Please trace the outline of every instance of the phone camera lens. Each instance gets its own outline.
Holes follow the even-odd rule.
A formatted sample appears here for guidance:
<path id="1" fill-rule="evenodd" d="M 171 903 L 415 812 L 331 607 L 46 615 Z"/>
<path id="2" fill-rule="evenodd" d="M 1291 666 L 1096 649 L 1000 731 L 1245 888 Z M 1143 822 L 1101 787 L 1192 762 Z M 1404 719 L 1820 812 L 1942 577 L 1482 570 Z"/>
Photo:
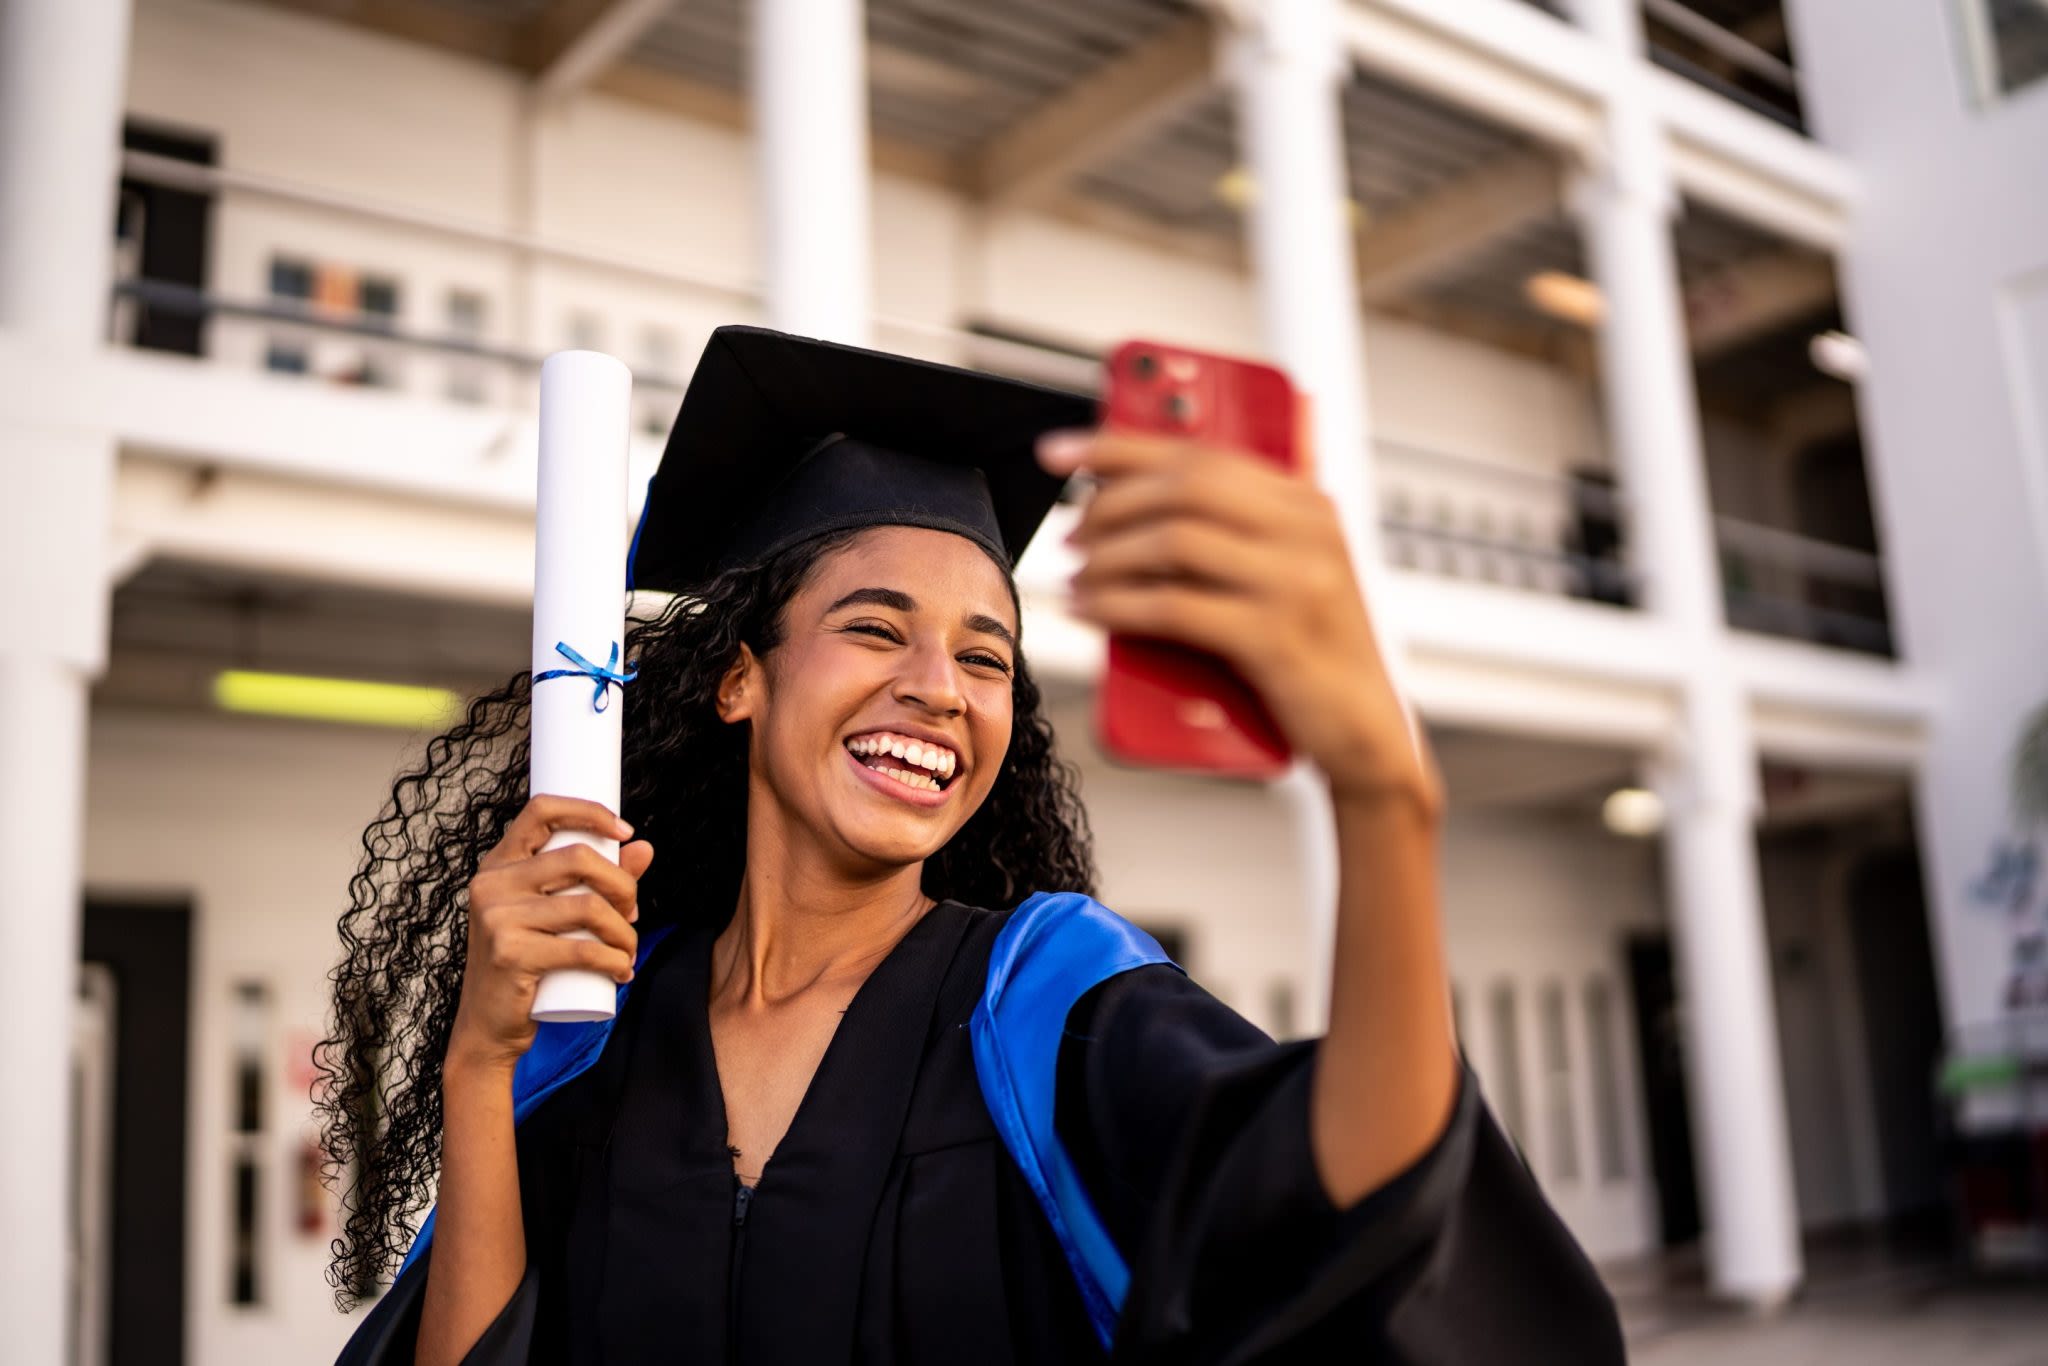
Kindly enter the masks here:
<path id="1" fill-rule="evenodd" d="M 1158 371 L 1158 360 L 1152 353 L 1140 352 L 1132 358 L 1132 369 L 1135 376 L 1140 379 L 1151 379 Z"/>
<path id="2" fill-rule="evenodd" d="M 1177 425 L 1187 425 L 1192 419 L 1194 412 L 1194 404 L 1191 396 L 1184 392 L 1177 391 L 1167 395 L 1163 404 L 1165 413 L 1168 419 Z"/>

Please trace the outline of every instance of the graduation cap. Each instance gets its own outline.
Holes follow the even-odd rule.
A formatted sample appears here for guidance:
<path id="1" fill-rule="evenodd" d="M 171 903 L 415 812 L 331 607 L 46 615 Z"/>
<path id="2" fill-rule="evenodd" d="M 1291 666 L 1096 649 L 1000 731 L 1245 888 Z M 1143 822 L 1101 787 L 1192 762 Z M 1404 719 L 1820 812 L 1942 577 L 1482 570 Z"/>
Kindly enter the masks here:
<path id="1" fill-rule="evenodd" d="M 1091 397 L 945 365 L 746 326 L 725 326 L 714 331 L 691 380 L 649 492 L 631 554 L 629 581 L 635 588 L 687 592 L 728 568 L 759 562 L 798 543 L 839 530 L 881 525 L 929 527 L 965 535 L 1010 569 L 1058 497 L 1064 480 L 1040 469 L 1033 450 L 1044 431 L 1093 424 L 1097 405 Z"/>

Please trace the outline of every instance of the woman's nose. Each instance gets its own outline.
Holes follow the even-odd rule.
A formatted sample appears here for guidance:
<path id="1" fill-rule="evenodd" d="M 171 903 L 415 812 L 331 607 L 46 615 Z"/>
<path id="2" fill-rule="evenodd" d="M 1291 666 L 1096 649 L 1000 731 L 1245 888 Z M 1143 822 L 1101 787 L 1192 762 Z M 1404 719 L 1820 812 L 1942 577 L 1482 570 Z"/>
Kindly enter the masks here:
<path id="1" fill-rule="evenodd" d="M 904 668 L 898 679 L 896 693 L 898 701 L 921 706 L 938 714 L 957 715 L 965 708 L 958 675 L 958 665 L 941 644 L 915 647 L 904 654 Z"/>

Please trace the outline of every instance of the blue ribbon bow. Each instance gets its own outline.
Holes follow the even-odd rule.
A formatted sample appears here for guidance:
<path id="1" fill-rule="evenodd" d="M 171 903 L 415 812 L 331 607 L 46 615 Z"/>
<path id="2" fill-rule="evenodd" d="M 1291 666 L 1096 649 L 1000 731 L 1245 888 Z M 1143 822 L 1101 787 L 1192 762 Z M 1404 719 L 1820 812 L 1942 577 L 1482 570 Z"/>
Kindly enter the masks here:
<path id="1" fill-rule="evenodd" d="M 558 642 L 554 649 L 573 664 L 575 668 L 550 670 L 534 674 L 534 683 L 562 677 L 583 677 L 595 680 L 595 689 L 592 701 L 593 711 L 603 713 L 609 704 L 609 685 L 618 685 L 623 691 L 623 686 L 637 678 L 637 666 L 619 672 L 621 645 L 617 642 L 612 642 L 609 660 L 605 666 L 593 664 L 564 642 Z"/>

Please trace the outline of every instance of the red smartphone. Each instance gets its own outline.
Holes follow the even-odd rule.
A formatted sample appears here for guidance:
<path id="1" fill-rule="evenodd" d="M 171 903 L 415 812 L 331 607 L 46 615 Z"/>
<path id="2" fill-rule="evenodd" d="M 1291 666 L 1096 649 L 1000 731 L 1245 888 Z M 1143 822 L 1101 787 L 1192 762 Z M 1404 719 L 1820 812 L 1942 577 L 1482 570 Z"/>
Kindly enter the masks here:
<path id="1" fill-rule="evenodd" d="M 1097 739 L 1111 757 L 1128 763 L 1250 779 L 1274 779 L 1287 769 L 1291 752 L 1264 704 L 1225 661 L 1212 655 L 1167 641 L 1111 635 L 1106 672 L 1097 691 Z M 1301 471 L 1297 396 L 1286 374 L 1270 365 L 1144 341 L 1121 344 L 1107 359 L 1102 421 L 1105 429 L 1193 438 L 1211 446 L 1238 450 L 1295 474 Z"/>

